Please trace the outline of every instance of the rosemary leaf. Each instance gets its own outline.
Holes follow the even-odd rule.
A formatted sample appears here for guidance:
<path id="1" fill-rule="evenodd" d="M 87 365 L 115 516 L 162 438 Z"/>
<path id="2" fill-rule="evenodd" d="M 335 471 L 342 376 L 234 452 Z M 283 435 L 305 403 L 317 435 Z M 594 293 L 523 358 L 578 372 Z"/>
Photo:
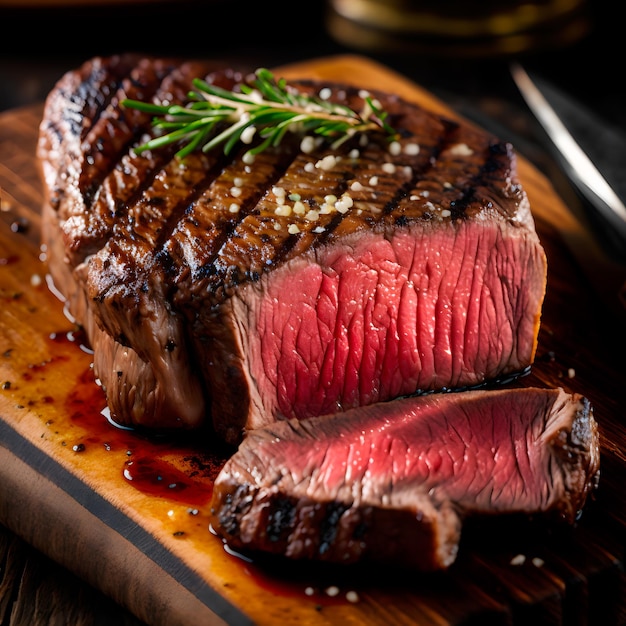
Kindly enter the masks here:
<path id="1" fill-rule="evenodd" d="M 181 158 L 198 149 L 207 152 L 221 145 L 225 154 L 229 154 L 242 139 L 243 133 L 252 126 L 257 130 L 256 134 L 262 141 L 249 149 L 254 155 L 272 146 L 278 146 L 289 131 L 301 134 L 315 134 L 331 142 L 332 146 L 337 147 L 357 132 L 382 132 L 390 139 L 395 136 L 395 131 L 386 121 L 387 113 L 379 108 L 371 97 L 366 97 L 366 113 L 360 114 L 345 105 L 333 103 L 298 91 L 288 86 L 285 79 L 276 80 L 271 71 L 259 67 L 250 83 L 243 83 L 238 86 L 239 91 L 229 91 L 198 78 L 191 81 L 195 91 L 189 91 L 187 105 L 161 105 L 128 99 L 122 101 L 122 105 L 153 115 L 153 128 L 164 133 L 134 149 L 138 153 L 179 142 L 183 144 L 176 154 Z"/>

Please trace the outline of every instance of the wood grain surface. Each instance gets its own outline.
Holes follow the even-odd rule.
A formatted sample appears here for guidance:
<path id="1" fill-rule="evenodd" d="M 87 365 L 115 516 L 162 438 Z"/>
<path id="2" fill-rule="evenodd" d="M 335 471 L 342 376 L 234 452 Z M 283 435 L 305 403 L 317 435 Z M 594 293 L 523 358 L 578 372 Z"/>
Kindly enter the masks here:
<path id="1" fill-rule="evenodd" d="M 0 623 L 4 626 L 49 626 L 53 624 L 79 626 L 147 626 L 129 612 L 58 564 L 42 554 L 6 528 L 0 527 L 0 560 L 2 567 L 0 578 Z"/>
<path id="2" fill-rule="evenodd" d="M 457 563 L 446 574 L 425 576 L 403 571 L 294 565 L 275 561 L 250 562 L 231 554 L 209 530 L 206 512 L 213 477 L 219 468 L 220 451 L 205 441 L 153 439 L 113 427 L 104 417 L 105 401 L 90 372 L 91 356 L 46 281 L 46 263 L 39 247 L 41 184 L 34 152 L 42 106 L 6 112 L 0 118 L 0 523 L 152 626 L 223 624 L 417 624 L 421 626 L 467 624 L 532 624 L 595 625 L 626 624 L 624 565 L 626 514 L 626 421 L 624 417 L 626 322 L 618 296 L 626 271 L 610 262 L 559 198 L 546 178 L 522 158 L 518 166 L 548 258 L 549 275 L 536 363 L 520 384 L 560 387 L 586 395 L 592 403 L 601 432 L 602 460 L 600 485 L 576 526 L 565 528 L 537 520 L 502 519 L 466 526 Z M 454 113 L 425 90 L 364 57 L 344 56 L 318 59 L 276 70 L 283 75 L 344 80 L 393 91 L 452 117 Z"/>

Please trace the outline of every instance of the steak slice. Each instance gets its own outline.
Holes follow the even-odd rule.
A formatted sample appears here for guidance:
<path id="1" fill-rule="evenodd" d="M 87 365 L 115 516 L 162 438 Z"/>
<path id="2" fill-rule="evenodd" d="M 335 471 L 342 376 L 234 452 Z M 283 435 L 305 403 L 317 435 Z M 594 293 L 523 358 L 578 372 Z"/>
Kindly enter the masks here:
<path id="1" fill-rule="evenodd" d="M 212 529 L 236 550 L 262 551 L 295 559 L 308 559 L 349 564 L 361 561 L 382 561 L 427 571 L 446 569 L 456 560 L 463 519 L 467 516 L 505 514 L 543 514 L 573 524 L 598 481 L 600 460 L 598 428 L 588 399 L 559 389 L 520 388 L 442 393 L 399 399 L 317 418 L 283 421 L 250 432 L 215 480 L 211 506 Z"/>
<path id="2" fill-rule="evenodd" d="M 518 179 L 513 147 L 467 124 L 447 119 L 391 94 L 374 92 L 400 137 L 391 145 L 382 136 L 356 136 L 335 150 L 322 143 L 306 153 L 293 135 L 246 163 L 245 147 L 226 157 L 218 151 L 177 159 L 174 148 L 137 154 L 132 150 L 152 133 L 148 114 L 121 107 L 123 97 L 182 103 L 195 75 L 230 89 L 241 77 L 234 71 L 200 63 L 124 56 L 92 60 L 63 78 L 47 99 L 38 148 L 50 206 L 44 210 L 44 243 L 48 246 L 50 271 L 72 314 L 85 326 L 95 352 L 93 369 L 102 382 L 114 421 L 154 428 L 196 428 L 207 422 L 227 442 L 238 443 L 246 431 L 282 419 L 328 414 L 417 392 L 468 387 L 520 373 L 533 364 L 546 281 L 546 259 L 535 230 L 528 199 Z M 365 96 L 355 86 L 294 81 L 299 90 L 324 93 L 332 100 L 362 110 Z"/>

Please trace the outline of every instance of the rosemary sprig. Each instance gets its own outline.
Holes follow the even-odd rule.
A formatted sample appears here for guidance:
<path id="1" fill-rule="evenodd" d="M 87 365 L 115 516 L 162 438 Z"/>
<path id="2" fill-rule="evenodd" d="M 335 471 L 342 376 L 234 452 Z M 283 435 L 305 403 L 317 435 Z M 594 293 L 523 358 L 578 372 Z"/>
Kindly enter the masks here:
<path id="1" fill-rule="evenodd" d="M 240 92 L 229 91 L 197 78 L 192 81 L 195 91 L 188 92 L 190 103 L 186 105 L 159 105 L 128 99 L 122 101 L 123 106 L 136 109 L 153 115 L 152 126 L 164 133 L 134 149 L 138 153 L 178 142 L 185 144 L 176 154 L 182 158 L 199 148 L 206 152 L 221 145 L 225 154 L 229 154 L 237 143 L 252 144 L 256 135 L 262 140 L 248 151 L 254 155 L 272 146 L 278 146 L 288 131 L 317 135 L 329 141 L 336 147 L 358 132 L 382 131 L 392 138 L 396 131 L 386 122 L 387 115 L 371 97 L 367 96 L 363 113 L 358 113 L 346 106 L 329 102 L 320 98 L 302 93 L 287 85 L 285 79 L 276 80 L 272 72 L 264 68 L 256 69 L 252 82 L 239 85 Z"/>

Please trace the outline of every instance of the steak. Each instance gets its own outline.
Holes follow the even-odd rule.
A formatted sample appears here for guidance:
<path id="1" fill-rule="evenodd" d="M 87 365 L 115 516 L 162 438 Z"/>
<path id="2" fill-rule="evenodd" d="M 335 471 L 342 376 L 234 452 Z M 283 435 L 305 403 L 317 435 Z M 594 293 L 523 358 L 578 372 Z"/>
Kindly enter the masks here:
<path id="1" fill-rule="evenodd" d="M 134 150 L 155 134 L 149 114 L 122 106 L 125 97 L 161 103 L 186 103 L 194 77 L 232 90 L 244 77 L 236 71 L 209 63 L 121 55 L 93 59 L 62 77 L 47 99 L 37 147 L 48 201 L 43 213 L 43 238 L 53 281 L 66 298 L 68 311 L 86 330 L 94 351 L 94 371 L 102 383 L 113 419 L 122 424 L 158 429 L 206 427 L 231 444 L 239 443 L 247 431 L 281 420 L 332 414 L 410 394 L 472 387 L 525 372 L 534 359 L 546 280 L 546 260 L 516 168 L 516 156 L 512 146 L 468 124 L 443 117 L 392 94 L 372 91 L 400 138 L 391 144 L 382 134 L 356 135 L 337 148 L 321 142 L 308 152 L 294 135 L 248 161 L 247 146 L 224 155 L 220 150 L 178 158 L 175 146 L 139 153 Z M 361 111 L 365 95 L 353 85 L 302 80 L 292 83 L 302 92 L 330 94 L 329 99 Z"/>
<path id="2" fill-rule="evenodd" d="M 489 516 L 497 514 L 542 514 L 570 524 L 575 521 L 588 496 L 598 483 L 600 458 L 598 429 L 589 400 L 578 394 L 570 394 L 561 389 L 518 388 L 431 394 L 369 405 L 330 416 L 282 421 L 248 432 L 235 454 L 228 460 L 215 481 L 211 507 L 211 526 L 234 550 L 262 551 L 292 558 L 351 564 L 363 561 L 387 562 L 426 571 L 447 569 L 456 559 L 463 520 L 469 516 Z"/>

